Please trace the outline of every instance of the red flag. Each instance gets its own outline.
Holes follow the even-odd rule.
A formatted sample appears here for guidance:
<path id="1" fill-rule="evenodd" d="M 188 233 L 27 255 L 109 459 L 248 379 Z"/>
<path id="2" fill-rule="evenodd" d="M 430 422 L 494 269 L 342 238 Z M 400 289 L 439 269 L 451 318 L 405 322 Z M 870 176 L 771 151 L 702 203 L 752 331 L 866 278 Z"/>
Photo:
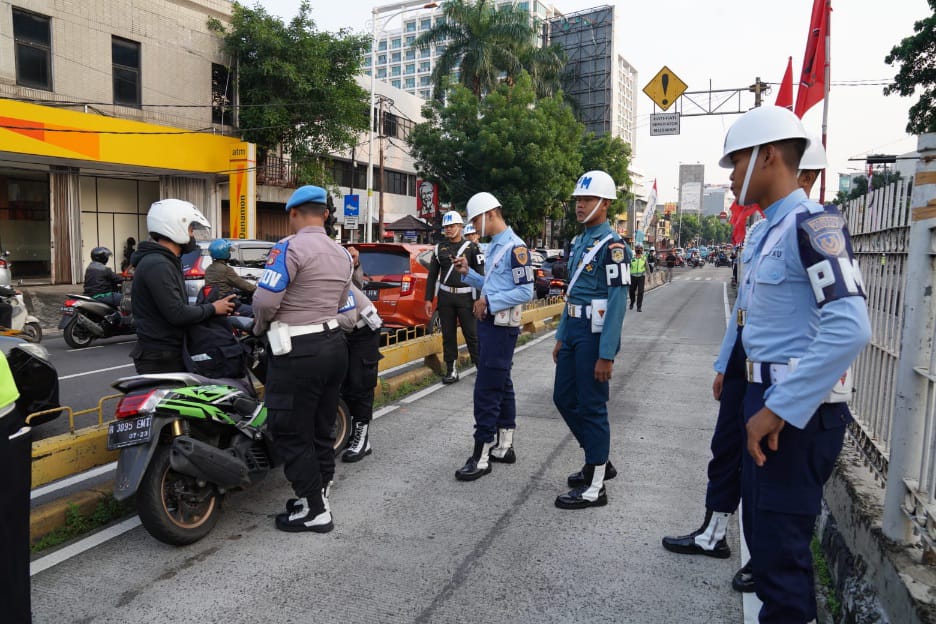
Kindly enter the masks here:
<path id="1" fill-rule="evenodd" d="M 831 0 L 814 0 L 799 87 L 794 112 L 800 119 L 813 106 L 825 98 L 826 38 L 830 31 Z"/>
<path id="2" fill-rule="evenodd" d="M 780 107 L 784 107 L 790 110 L 793 110 L 793 74 L 792 57 L 789 57 L 788 64 L 777 94 L 775 105 Z"/>
<path id="3" fill-rule="evenodd" d="M 756 213 L 760 213 L 763 217 L 763 212 L 757 203 L 742 207 L 735 200 L 729 209 L 730 213 L 729 222 L 733 225 L 732 234 L 732 244 L 737 245 L 742 243 L 745 237 L 747 220 Z"/>

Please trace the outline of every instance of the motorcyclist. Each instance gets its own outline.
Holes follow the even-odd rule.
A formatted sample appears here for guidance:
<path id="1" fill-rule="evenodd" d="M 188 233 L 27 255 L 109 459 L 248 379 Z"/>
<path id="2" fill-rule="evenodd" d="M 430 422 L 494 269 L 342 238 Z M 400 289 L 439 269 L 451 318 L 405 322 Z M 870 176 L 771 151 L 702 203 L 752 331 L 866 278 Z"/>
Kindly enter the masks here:
<path id="1" fill-rule="evenodd" d="M 0 285 L 0 327 L 8 328 L 12 327 L 13 306 L 7 299 L 15 296 L 16 292 L 12 286 L 4 285 Z"/>
<path id="2" fill-rule="evenodd" d="M 205 285 L 210 290 L 209 301 L 213 301 L 237 293 L 236 291 L 247 294 L 252 294 L 256 289 L 256 284 L 249 281 L 239 276 L 235 270 L 228 264 L 231 254 L 231 241 L 221 238 L 213 241 L 208 248 L 213 261 L 205 271 Z M 242 316 L 253 316 L 252 306 L 236 300 L 235 312 Z"/>
<path id="3" fill-rule="evenodd" d="M 112 254 L 111 250 L 106 247 L 99 246 L 92 249 L 90 256 L 92 261 L 86 269 L 84 277 L 84 290 L 83 294 L 108 304 L 118 309 L 122 298 L 120 287 L 123 281 L 123 277 L 115 273 L 107 264 Z"/>
<path id="4" fill-rule="evenodd" d="M 178 199 L 165 199 L 153 203 L 147 216 L 147 227 L 152 240 L 141 242 L 130 263 L 136 267 L 132 287 L 132 307 L 138 342 L 131 354 L 138 374 L 184 371 L 183 345 L 186 328 L 215 315 L 228 315 L 234 310 L 233 295 L 219 299 L 212 303 L 190 305 L 186 295 L 180 256 L 195 249 L 194 228 L 209 229 L 211 224 L 192 203 Z"/>

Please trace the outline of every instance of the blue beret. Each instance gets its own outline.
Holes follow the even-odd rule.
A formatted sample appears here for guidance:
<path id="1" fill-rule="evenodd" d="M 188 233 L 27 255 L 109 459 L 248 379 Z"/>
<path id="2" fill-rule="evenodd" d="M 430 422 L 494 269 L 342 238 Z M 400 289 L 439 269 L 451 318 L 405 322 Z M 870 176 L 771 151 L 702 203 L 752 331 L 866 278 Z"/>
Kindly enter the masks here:
<path id="1" fill-rule="evenodd" d="M 327 195 L 325 189 L 311 185 L 305 185 L 295 190 L 286 204 L 285 210 L 289 211 L 292 208 L 308 203 L 326 204 L 327 200 Z"/>

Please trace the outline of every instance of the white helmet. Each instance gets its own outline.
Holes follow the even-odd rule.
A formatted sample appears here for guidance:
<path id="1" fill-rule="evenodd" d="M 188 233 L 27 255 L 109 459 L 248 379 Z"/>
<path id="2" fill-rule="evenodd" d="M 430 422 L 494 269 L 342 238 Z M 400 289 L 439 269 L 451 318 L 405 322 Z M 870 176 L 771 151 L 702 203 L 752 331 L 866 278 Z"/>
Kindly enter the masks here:
<path id="1" fill-rule="evenodd" d="M 827 168 L 827 162 L 825 150 L 820 139 L 811 136 L 810 142 L 800 162 L 799 167 L 800 171 L 809 170 L 822 170 Z"/>
<path id="2" fill-rule="evenodd" d="M 177 199 L 165 199 L 153 203 L 147 215 L 147 232 L 161 235 L 180 245 L 184 245 L 190 241 L 189 229 L 190 225 L 197 229 L 210 229 L 211 225 L 201 212 L 190 202 Z"/>
<path id="3" fill-rule="evenodd" d="M 723 153 L 718 165 L 724 168 L 734 168 L 729 155 L 737 151 L 783 140 L 801 138 L 807 140 L 807 148 L 812 142 L 799 118 L 787 108 L 769 105 L 749 110 L 733 123 L 726 134 Z"/>
<path id="4" fill-rule="evenodd" d="M 598 170 L 594 170 L 585 173 L 578 179 L 575 189 L 572 194 L 573 197 L 584 196 L 596 197 L 613 200 L 617 198 L 617 188 L 613 180 L 609 174 L 603 171 Z"/>
<path id="5" fill-rule="evenodd" d="M 476 230 L 474 226 L 470 223 L 469 223 L 464 226 L 464 231 L 462 232 L 466 235 L 475 234 Z"/>
<path id="6" fill-rule="evenodd" d="M 443 215 L 442 222 L 443 227 L 456 224 L 464 224 L 461 215 L 456 211 L 448 211 Z"/>
<path id="7" fill-rule="evenodd" d="M 501 207 L 500 203 L 491 193 L 485 192 L 480 192 L 472 196 L 467 203 L 467 217 L 470 222 L 476 217 L 493 209 Z"/>

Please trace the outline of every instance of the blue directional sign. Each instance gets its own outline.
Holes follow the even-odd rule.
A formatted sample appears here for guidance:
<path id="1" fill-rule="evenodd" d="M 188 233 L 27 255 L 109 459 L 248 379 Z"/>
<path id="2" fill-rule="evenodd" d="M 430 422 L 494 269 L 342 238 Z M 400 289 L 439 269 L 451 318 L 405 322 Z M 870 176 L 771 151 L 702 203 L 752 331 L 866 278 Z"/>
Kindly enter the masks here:
<path id="1" fill-rule="evenodd" d="M 352 195 L 344 195 L 344 217 L 359 217 L 360 196 L 356 194 Z"/>

